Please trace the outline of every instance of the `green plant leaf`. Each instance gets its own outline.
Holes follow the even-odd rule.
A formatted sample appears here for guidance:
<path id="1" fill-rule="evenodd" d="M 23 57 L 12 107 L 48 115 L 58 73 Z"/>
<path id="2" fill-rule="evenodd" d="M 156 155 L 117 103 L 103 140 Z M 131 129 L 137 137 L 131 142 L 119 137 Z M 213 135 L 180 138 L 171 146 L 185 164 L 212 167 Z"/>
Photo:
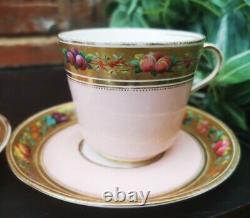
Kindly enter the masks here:
<path id="1" fill-rule="evenodd" d="M 216 82 L 221 84 L 219 85 L 228 85 L 235 84 L 243 82 L 247 80 L 250 80 L 250 62 L 249 62 L 240 66 L 229 71 L 225 74 L 218 77 L 216 81 L 218 81 Z"/>
<path id="2" fill-rule="evenodd" d="M 110 24 L 111 27 L 121 27 L 130 26 L 130 21 L 128 16 L 127 15 L 126 8 L 123 7 L 123 5 L 120 5 L 114 12 L 111 17 Z"/>
<path id="3" fill-rule="evenodd" d="M 211 0 L 212 3 L 218 7 L 223 10 L 224 9 L 225 9 L 228 4 L 228 0 Z"/>
<path id="4" fill-rule="evenodd" d="M 134 13 L 131 20 L 131 26 L 134 27 L 149 27 L 149 26 L 146 21 L 144 17 L 142 7 L 138 7 Z"/>
<path id="5" fill-rule="evenodd" d="M 244 51 L 248 49 L 250 45 L 250 41 L 248 37 L 245 36 L 249 34 L 249 24 L 243 15 L 240 11 L 235 11 L 237 12 L 229 12 L 224 15 L 220 21 L 220 22 L 217 34 L 216 33 L 216 38 L 214 39 L 216 44 L 223 52 L 225 59 L 232 56 L 236 54 Z M 215 32 L 214 29 L 213 32 Z M 233 39 L 233 44 L 232 42 Z"/>
<path id="6" fill-rule="evenodd" d="M 141 0 L 143 11 L 146 16 L 147 16 L 147 20 L 152 23 L 157 23 L 159 22 L 161 18 L 162 8 L 162 1 L 160 0 Z"/>
<path id="7" fill-rule="evenodd" d="M 241 53 L 234 56 L 227 60 L 223 68 L 223 71 L 229 71 L 240 66 L 245 63 L 250 62 L 250 50 L 248 50 L 246 51 Z"/>
<path id="8" fill-rule="evenodd" d="M 214 92 L 208 92 L 204 98 L 203 99 L 203 105 L 200 107 L 223 120 L 224 122 L 233 127 L 236 127 L 241 129 L 246 130 L 248 129 L 247 122 L 246 113 L 243 109 L 243 108 L 239 106 L 229 98 L 227 102 L 226 99 L 221 98 L 217 101 L 213 93 Z"/>
<path id="9" fill-rule="evenodd" d="M 225 65 L 215 80 L 215 84 L 220 85 L 230 85 L 240 83 L 246 81 L 250 79 L 250 50 L 247 51 L 233 57 L 226 62 Z"/>
<path id="10" fill-rule="evenodd" d="M 249 6 L 250 6 L 250 0 L 244 0 L 245 3 Z"/>
<path id="11" fill-rule="evenodd" d="M 223 114 L 224 119 L 233 126 L 234 126 L 238 127 L 244 130 L 246 130 L 248 129 L 247 125 L 245 112 L 240 108 L 238 106 L 234 105 L 231 103 L 222 102 L 221 105 L 221 107 Z"/>
<path id="12" fill-rule="evenodd" d="M 134 0 L 132 1 L 131 2 L 131 3 L 127 11 L 128 15 L 131 15 L 136 9 L 138 2 L 138 0 Z"/>
<path id="13" fill-rule="evenodd" d="M 201 6 L 208 10 L 213 14 L 219 17 L 222 15 L 222 10 L 221 12 L 220 8 L 216 7 L 218 6 L 209 1 L 199 0 L 190 0 L 191 2 L 196 3 L 196 4 Z"/>
<path id="14" fill-rule="evenodd" d="M 229 25 L 229 17 L 228 19 L 229 15 L 227 14 L 225 14 L 222 18 L 220 23 L 218 33 L 217 31 L 216 45 L 222 50 L 224 54 L 226 54 L 228 47 L 228 40 L 231 40 L 227 37 L 228 35 L 228 30 L 229 32 L 228 28 L 230 28 Z"/>
<path id="15" fill-rule="evenodd" d="M 225 88 L 222 89 L 225 100 L 228 101 L 234 102 L 236 104 L 243 107 L 244 106 L 250 105 L 250 80 L 247 81 L 239 84 L 229 86 Z"/>

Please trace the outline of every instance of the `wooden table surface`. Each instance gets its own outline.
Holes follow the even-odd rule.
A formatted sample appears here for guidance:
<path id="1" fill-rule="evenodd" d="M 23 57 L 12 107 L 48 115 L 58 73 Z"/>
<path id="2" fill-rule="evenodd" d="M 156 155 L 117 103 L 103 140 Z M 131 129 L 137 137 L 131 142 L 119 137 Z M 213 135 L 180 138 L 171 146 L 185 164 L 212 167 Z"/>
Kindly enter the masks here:
<path id="1" fill-rule="evenodd" d="M 215 217 L 224 212 L 243 205 L 250 204 L 250 149 L 244 144 L 242 144 L 242 157 L 239 166 L 236 171 L 228 180 L 218 187 L 211 191 L 200 196 L 182 202 L 169 205 L 149 208 L 129 209 L 103 209 L 76 205 L 64 202 L 45 195 L 29 187 L 18 180 L 9 169 L 4 152 L 0 154 L 0 218 L 43 218 L 50 217 L 63 218 L 70 217 L 74 218 L 101 217 L 117 217 L 121 218 L 146 217 L 200 218 Z M 48 107 L 72 100 L 62 66 L 49 66 L 47 67 L 4 69 L 0 69 L 0 113 L 4 114 L 10 121 L 13 128 L 18 124 L 33 114 Z M 250 218 L 250 208 L 244 210 L 244 215 L 218 216 L 219 217 L 225 217 Z"/>

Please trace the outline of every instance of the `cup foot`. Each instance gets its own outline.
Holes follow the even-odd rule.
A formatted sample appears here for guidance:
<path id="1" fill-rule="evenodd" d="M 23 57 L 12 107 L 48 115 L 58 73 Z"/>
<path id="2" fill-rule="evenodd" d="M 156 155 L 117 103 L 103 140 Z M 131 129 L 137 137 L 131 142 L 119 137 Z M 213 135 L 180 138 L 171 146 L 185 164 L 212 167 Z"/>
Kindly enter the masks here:
<path id="1" fill-rule="evenodd" d="M 109 157 L 100 153 L 96 152 L 90 145 L 84 143 L 84 140 L 80 140 L 82 141 L 79 144 L 79 151 L 81 155 L 81 156 L 88 160 L 90 162 L 104 167 L 117 168 L 124 168 L 122 169 L 131 168 L 135 168 L 145 166 L 159 160 L 163 155 L 165 152 L 165 151 L 151 158 L 145 160 L 135 161 L 117 160 L 111 157 Z"/>

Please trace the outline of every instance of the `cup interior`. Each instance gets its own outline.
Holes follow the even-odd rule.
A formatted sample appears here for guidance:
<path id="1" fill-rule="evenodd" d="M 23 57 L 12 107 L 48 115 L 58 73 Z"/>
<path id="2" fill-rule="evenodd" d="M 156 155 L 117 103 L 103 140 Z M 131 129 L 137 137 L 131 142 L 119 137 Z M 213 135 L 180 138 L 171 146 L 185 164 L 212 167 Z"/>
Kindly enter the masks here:
<path id="1" fill-rule="evenodd" d="M 59 34 L 59 40 L 66 42 L 84 44 L 90 45 L 105 46 L 113 47 L 132 46 L 142 47 L 147 46 L 151 46 L 158 45 L 156 46 L 164 45 L 162 46 L 168 45 L 175 44 L 184 44 L 195 43 L 203 41 L 205 37 L 203 35 L 195 33 L 185 31 L 169 30 L 160 29 L 132 28 L 98 28 L 96 29 L 87 29 L 70 31 L 64 32 Z"/>

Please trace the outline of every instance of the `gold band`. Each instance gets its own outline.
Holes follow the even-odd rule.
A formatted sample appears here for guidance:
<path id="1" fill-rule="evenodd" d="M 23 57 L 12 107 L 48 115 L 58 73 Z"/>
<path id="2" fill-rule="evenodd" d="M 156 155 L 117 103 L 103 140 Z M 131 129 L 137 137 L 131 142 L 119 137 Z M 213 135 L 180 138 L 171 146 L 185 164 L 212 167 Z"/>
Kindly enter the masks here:
<path id="1" fill-rule="evenodd" d="M 186 47 L 170 48 L 99 48 L 80 45 L 73 45 L 61 42 L 60 44 L 64 58 L 65 68 L 70 77 L 86 83 L 122 86 L 143 86 L 169 84 L 171 83 L 182 82 L 189 77 L 189 80 L 194 73 L 198 64 L 203 44 L 195 45 Z"/>
<path id="2" fill-rule="evenodd" d="M 80 76 L 77 74 L 67 71 L 67 77 L 71 79 L 78 82 L 87 84 L 98 85 L 109 87 L 124 87 L 128 88 L 128 87 L 132 88 L 145 87 L 145 88 L 150 87 L 162 87 L 178 85 L 193 81 L 194 74 L 192 73 L 188 75 L 182 76 L 176 78 L 172 78 L 153 80 L 118 80 L 106 79 L 96 78 L 85 76 Z"/>

